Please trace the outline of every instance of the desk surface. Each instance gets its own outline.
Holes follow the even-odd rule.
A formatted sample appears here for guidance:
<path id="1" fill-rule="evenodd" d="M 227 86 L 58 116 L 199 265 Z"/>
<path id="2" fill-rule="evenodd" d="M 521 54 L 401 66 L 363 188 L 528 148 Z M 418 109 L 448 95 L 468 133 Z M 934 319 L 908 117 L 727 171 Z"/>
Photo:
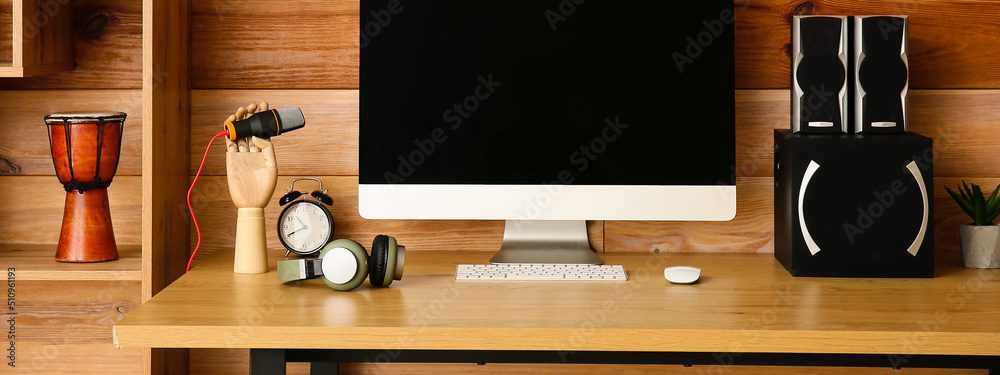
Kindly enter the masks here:
<path id="1" fill-rule="evenodd" d="M 492 253 L 428 251 L 408 251 L 404 277 L 388 288 L 374 289 L 367 283 L 353 292 L 335 292 L 316 279 L 284 285 L 277 280 L 273 258 L 271 272 L 259 275 L 241 275 L 232 273 L 232 253 L 224 251 L 209 258 L 115 325 L 114 337 L 118 347 L 475 350 L 624 351 L 893 354 L 1000 355 L 1000 271 L 968 269 L 939 260 L 935 279 L 792 278 L 770 254 L 663 254 L 605 253 L 602 257 L 607 264 L 625 264 L 629 281 L 574 282 L 570 281 L 519 282 L 454 281 L 455 264 L 487 262 Z M 670 285 L 662 276 L 664 266 L 689 265 L 703 268 L 702 279 L 695 285 Z"/>

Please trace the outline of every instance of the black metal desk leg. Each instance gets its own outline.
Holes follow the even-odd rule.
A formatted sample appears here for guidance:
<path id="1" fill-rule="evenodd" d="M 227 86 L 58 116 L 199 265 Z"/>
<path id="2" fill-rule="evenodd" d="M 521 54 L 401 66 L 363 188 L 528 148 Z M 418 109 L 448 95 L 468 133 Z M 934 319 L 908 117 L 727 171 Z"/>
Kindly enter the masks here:
<path id="1" fill-rule="evenodd" d="M 312 362 L 310 366 L 310 375 L 339 375 L 339 363 L 333 362 Z"/>
<path id="2" fill-rule="evenodd" d="M 250 375 L 286 375 L 285 349 L 251 349 L 250 354 Z"/>

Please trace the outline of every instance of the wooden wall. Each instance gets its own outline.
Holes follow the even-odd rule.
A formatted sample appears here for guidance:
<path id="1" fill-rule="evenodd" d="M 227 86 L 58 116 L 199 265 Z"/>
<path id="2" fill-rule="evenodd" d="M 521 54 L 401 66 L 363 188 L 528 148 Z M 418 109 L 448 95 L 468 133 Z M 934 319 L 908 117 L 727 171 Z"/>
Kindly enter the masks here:
<path id="1" fill-rule="evenodd" d="M 737 181 L 739 202 L 736 220 L 721 223 L 669 222 L 596 222 L 589 225 L 595 247 L 608 251 L 772 252 L 772 129 L 789 127 L 789 27 L 792 14 L 910 14 L 910 118 L 913 131 L 935 138 L 935 226 L 938 251 L 957 251 L 956 225 L 967 221 L 940 188 L 963 179 L 987 185 L 1000 183 L 1000 151 L 993 141 L 999 133 L 993 120 L 1000 115 L 1000 45 L 1000 21 L 994 16 L 1000 8 L 1000 1 L 973 0 L 852 2 L 848 1 L 785 2 L 772 0 L 737 1 Z M 392 233 L 412 250 L 433 249 L 495 250 L 499 245 L 503 224 L 497 221 L 369 221 L 357 214 L 358 28 L 359 1 L 269 2 L 238 0 L 213 0 L 194 3 L 192 18 L 192 174 L 196 169 L 208 139 L 238 106 L 265 99 L 274 107 L 300 106 L 309 120 L 306 129 L 274 139 L 280 175 L 277 192 L 266 212 L 270 229 L 279 211 L 276 201 L 293 177 L 307 176 L 321 177 L 334 199 L 337 236 L 366 242 L 376 233 Z M 194 196 L 203 227 L 214 233 L 203 240 L 204 256 L 216 250 L 232 248 L 236 212 L 229 199 L 222 147 L 212 151 Z M 400 365 L 389 368 L 345 364 L 344 373 L 396 373 L 539 372 L 590 373 L 594 368 L 531 366 Z M 196 374 L 241 373 L 247 364 L 247 351 L 221 350 L 193 350 L 191 369 Z M 693 369 L 636 366 L 601 368 L 601 371 L 695 373 Z M 754 368 L 733 373 L 799 373 L 800 369 Z M 825 373 L 858 373 L 851 369 L 809 370 Z M 275 236 L 269 233 L 269 246 L 276 251 L 281 248 Z M 292 366 L 293 373 L 305 373 L 302 366 Z M 885 369 L 862 372 L 868 374 L 886 373 Z M 231 27 L 243 23 L 255 27 Z"/>
<path id="2" fill-rule="evenodd" d="M 771 252 L 772 165 L 771 128 L 788 128 L 789 98 L 789 20 L 792 14 L 909 14 L 911 62 L 910 129 L 935 139 L 937 245 L 948 252 L 957 249 L 955 226 L 965 220 L 939 187 L 952 186 L 964 179 L 989 185 L 1000 175 L 1000 156 L 986 139 L 995 134 L 992 121 L 1000 110 L 995 104 L 1000 97 L 1000 73 L 990 65 L 1000 54 L 992 33 L 1000 29 L 1000 21 L 982 15 L 1000 3 L 979 1 L 912 2 L 896 0 L 877 4 L 828 1 L 796 3 L 770 1 L 737 3 L 737 168 L 739 200 L 736 220 L 722 223 L 605 222 L 591 225 L 607 251 L 680 251 Z M 219 123 L 238 106 L 265 99 L 275 107 L 301 106 L 309 119 L 308 130 L 288 134 L 274 140 L 281 176 L 276 199 L 291 178 L 308 175 L 321 177 L 333 191 L 339 235 L 362 240 L 377 232 L 390 232 L 406 240 L 411 248 L 453 248 L 492 249 L 499 241 L 501 222 L 423 222 L 363 221 L 356 212 L 358 43 L 357 1 L 327 1 L 278 6 L 261 13 L 259 1 L 205 1 L 194 5 L 192 47 L 192 174 L 197 167 L 209 136 L 219 129 Z M 219 146 L 206 162 L 204 183 L 194 193 L 207 218 L 223 235 L 204 239 L 210 248 L 232 243 L 235 210 L 228 210 L 223 151 Z M 237 20 L 256 24 L 253 28 L 228 27 Z M 272 223 L 278 208 L 271 206 L 268 213 Z M 268 242 L 277 249 L 281 247 L 272 234 Z"/>

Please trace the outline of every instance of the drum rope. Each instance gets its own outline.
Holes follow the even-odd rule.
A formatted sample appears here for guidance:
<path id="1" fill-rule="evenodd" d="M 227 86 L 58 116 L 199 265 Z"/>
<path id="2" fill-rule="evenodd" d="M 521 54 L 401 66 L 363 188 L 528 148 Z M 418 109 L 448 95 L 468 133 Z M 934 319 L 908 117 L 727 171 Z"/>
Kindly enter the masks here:
<path id="1" fill-rule="evenodd" d="M 67 164 L 69 171 L 70 181 L 59 181 L 63 183 L 65 192 L 70 192 L 74 190 L 81 194 L 87 191 L 102 188 L 107 188 L 112 184 L 113 177 L 104 182 L 100 177 L 100 169 L 103 150 L 103 137 L 105 122 L 105 118 L 96 118 L 99 131 L 97 131 L 97 154 L 95 172 L 94 178 L 90 181 L 80 181 L 76 180 L 74 169 L 72 139 L 73 126 L 68 126 L 74 118 L 64 117 L 55 119 L 62 120 L 64 129 L 63 133 L 65 139 Z M 119 132 L 120 138 L 123 130 Z"/>

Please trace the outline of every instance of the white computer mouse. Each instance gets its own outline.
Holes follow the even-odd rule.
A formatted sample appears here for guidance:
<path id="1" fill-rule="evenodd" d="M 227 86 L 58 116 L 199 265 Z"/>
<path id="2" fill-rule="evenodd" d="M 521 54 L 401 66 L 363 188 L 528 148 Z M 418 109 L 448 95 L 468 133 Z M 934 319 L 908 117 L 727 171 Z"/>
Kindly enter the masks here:
<path id="1" fill-rule="evenodd" d="M 691 284 L 697 281 L 700 276 L 701 269 L 697 267 L 687 266 L 672 266 L 664 269 L 664 276 L 670 283 L 677 284 Z"/>

